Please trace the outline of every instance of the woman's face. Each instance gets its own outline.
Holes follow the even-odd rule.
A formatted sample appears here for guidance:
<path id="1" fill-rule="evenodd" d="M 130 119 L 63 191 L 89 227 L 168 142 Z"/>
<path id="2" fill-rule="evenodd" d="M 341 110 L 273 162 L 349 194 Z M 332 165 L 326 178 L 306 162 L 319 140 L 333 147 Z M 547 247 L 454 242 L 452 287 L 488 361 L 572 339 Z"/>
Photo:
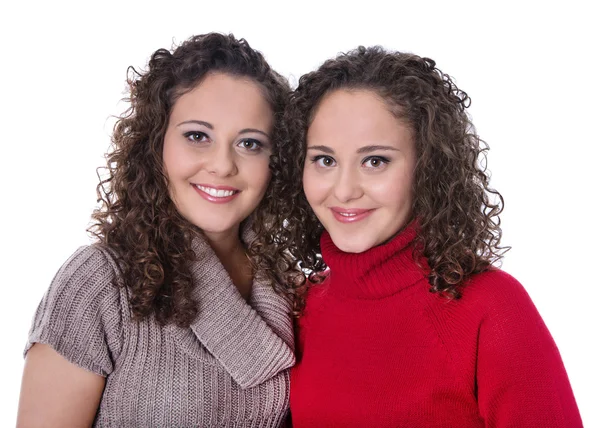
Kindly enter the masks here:
<path id="1" fill-rule="evenodd" d="M 181 96 L 174 105 L 164 139 L 163 160 L 169 183 L 170 195 L 180 213 L 189 221 L 202 230 L 210 241 L 218 241 L 238 234 L 240 223 L 252 213 L 263 197 L 270 181 L 269 161 L 271 146 L 270 134 L 273 126 L 273 113 L 259 86 L 250 80 L 219 73 L 208 74 L 197 87 Z"/>
<path id="2" fill-rule="evenodd" d="M 395 235 L 410 219 L 413 201 L 412 188 L 416 158 L 415 145 L 411 128 L 392 114 L 383 100 L 374 92 L 367 90 L 338 90 L 325 96 L 316 110 L 314 119 L 307 132 L 307 152 L 303 177 L 304 192 L 310 205 L 338 248 L 345 252 L 360 253 L 383 243 Z"/>

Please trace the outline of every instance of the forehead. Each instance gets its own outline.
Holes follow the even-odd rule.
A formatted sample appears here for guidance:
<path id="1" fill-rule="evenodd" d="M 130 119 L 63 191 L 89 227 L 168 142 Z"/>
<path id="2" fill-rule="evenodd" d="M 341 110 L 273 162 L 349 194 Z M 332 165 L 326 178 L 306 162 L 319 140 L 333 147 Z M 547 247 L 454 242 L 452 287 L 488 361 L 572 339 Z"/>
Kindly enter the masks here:
<path id="1" fill-rule="evenodd" d="M 385 101 L 373 91 L 364 89 L 351 90 L 341 89 L 326 95 L 316 109 L 313 120 L 308 129 L 307 139 L 309 143 L 340 147 L 351 147 L 379 143 L 384 143 L 402 146 L 406 140 L 412 141 L 412 133 L 407 123 L 393 115 Z"/>
<path id="2" fill-rule="evenodd" d="M 260 85 L 250 79 L 221 73 L 210 73 L 194 88 L 180 96 L 175 103 L 170 118 L 175 121 L 198 119 L 211 123 L 216 127 L 221 126 L 251 127 L 270 130 L 273 120 L 273 113 Z"/>

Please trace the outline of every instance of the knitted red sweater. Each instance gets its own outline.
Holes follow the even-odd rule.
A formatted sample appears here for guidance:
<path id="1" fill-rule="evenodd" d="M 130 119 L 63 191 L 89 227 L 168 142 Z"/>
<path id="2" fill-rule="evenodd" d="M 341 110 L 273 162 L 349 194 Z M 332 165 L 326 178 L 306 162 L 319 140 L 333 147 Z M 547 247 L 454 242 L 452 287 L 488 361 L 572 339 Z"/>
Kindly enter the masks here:
<path id="1" fill-rule="evenodd" d="M 292 369 L 291 408 L 294 428 L 315 427 L 441 427 L 445 428 L 498 427 L 530 428 L 581 427 L 582 421 L 557 347 L 526 291 L 515 279 L 498 269 L 474 276 L 464 289 L 462 299 L 451 300 L 430 292 L 425 272 L 413 261 L 411 243 L 417 233 L 409 227 L 388 243 L 359 254 L 344 253 L 337 249 L 325 231 L 321 239 L 321 254 L 331 270 L 325 284 L 314 286 L 309 292 L 304 316 L 300 319 L 297 349 L 299 363 Z"/>

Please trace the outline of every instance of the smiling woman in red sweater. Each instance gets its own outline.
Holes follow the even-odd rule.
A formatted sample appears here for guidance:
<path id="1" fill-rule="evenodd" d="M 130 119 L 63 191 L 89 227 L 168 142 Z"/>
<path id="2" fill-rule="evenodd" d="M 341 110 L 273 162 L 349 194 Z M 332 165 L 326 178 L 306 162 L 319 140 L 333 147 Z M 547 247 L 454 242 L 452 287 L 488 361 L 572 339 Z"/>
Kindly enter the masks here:
<path id="1" fill-rule="evenodd" d="M 502 196 L 490 187 L 483 160 L 488 146 L 477 136 L 465 110 L 471 100 L 431 60 L 414 55 L 362 47 L 324 63 L 319 69 L 302 77 L 287 114 L 291 141 L 278 156 L 281 194 L 289 195 L 280 207 L 286 226 L 281 232 L 281 241 L 294 244 L 292 253 L 310 280 L 296 279 L 295 294 L 298 313 L 297 364 L 292 371 L 291 406 L 294 427 L 457 427 L 574 428 L 583 424 L 557 347 L 525 289 L 516 279 L 494 266 L 506 249 L 500 245 L 499 213 L 502 209 Z"/>

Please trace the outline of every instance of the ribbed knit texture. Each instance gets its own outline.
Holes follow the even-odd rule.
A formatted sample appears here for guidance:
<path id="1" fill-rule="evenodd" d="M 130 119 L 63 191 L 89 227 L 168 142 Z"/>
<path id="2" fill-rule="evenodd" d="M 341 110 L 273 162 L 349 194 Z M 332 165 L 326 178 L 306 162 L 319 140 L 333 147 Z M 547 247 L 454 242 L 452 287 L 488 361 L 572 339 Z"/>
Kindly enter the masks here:
<path id="1" fill-rule="evenodd" d="M 281 427 L 289 408 L 289 368 L 294 364 L 293 333 L 289 303 L 269 286 L 255 279 L 249 303 L 244 300 L 209 245 L 199 238 L 194 241 L 194 250 L 199 259 L 191 267 L 195 283 L 194 296 L 199 303 L 199 315 L 190 328 L 180 328 L 173 325 L 161 327 L 152 318 L 139 322 L 132 321 L 126 289 L 115 285 L 120 272 L 111 253 L 99 245 L 82 247 L 66 262 L 57 274 L 37 310 L 25 352 L 36 342 L 48 344 L 74 364 L 106 377 L 106 384 L 94 426 L 103 427 Z"/>
<path id="2" fill-rule="evenodd" d="M 339 251 L 325 231 L 321 239 L 322 254 L 331 271 L 325 284 L 314 286 L 309 292 L 304 316 L 300 319 L 297 352 L 298 363 L 292 370 L 291 410 L 294 428 L 317 427 L 350 427 L 469 428 L 473 427 L 524 428 L 577 428 L 583 425 L 558 349 L 534 305 L 523 287 L 513 278 L 499 269 L 475 275 L 465 288 L 462 299 L 451 300 L 429 291 L 426 267 L 422 270 L 413 260 L 411 243 L 417 233 L 411 225 L 388 243 L 359 254 L 349 254 Z"/>

